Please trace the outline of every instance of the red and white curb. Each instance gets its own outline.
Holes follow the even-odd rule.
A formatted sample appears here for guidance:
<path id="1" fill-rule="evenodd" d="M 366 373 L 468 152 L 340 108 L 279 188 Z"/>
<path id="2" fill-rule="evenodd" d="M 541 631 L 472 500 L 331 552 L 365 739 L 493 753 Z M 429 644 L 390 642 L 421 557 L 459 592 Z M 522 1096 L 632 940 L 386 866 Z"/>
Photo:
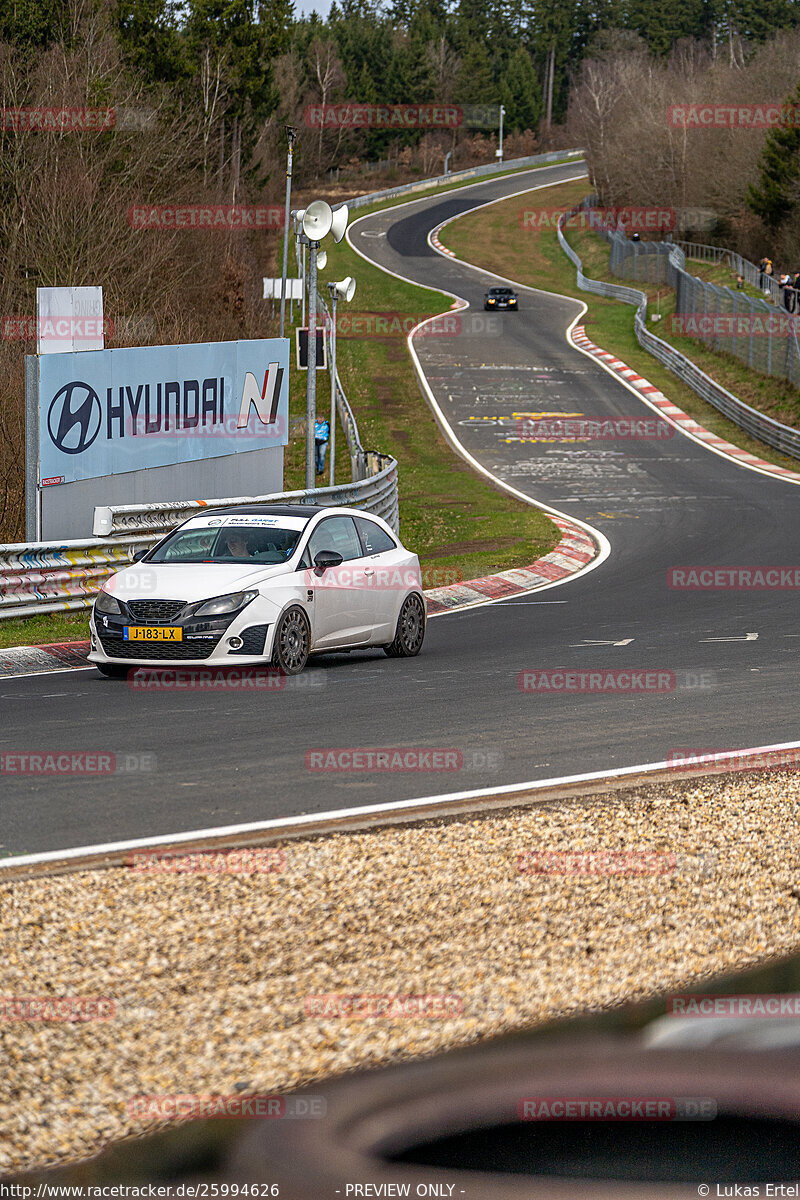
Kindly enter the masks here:
<path id="1" fill-rule="evenodd" d="M 597 555 L 599 549 L 585 531 L 565 518 L 553 517 L 563 536 L 557 547 L 529 567 L 512 569 L 465 582 L 426 591 L 428 615 L 432 616 L 459 608 L 494 601 L 553 584 L 580 570 Z M 87 640 L 71 642 L 0 649 L 0 676 L 30 675 L 86 667 L 90 644 Z"/>
<path id="2" fill-rule="evenodd" d="M 597 555 L 598 549 L 595 543 L 583 529 L 563 517 L 550 517 L 564 535 L 556 548 L 528 567 L 512 569 L 461 583 L 430 590 L 425 593 L 429 616 L 469 605 L 474 605 L 523 593 L 557 582 L 579 571 Z"/>
<path id="3" fill-rule="evenodd" d="M 44 673 L 86 667 L 90 645 L 89 640 L 0 649 L 0 677 Z"/>
<path id="4" fill-rule="evenodd" d="M 452 258 L 456 257 L 455 252 L 443 245 L 439 239 L 438 234 L 449 222 L 449 220 L 444 222 L 430 233 L 429 238 L 431 243 L 439 253 Z M 450 218 L 452 221 L 454 218 Z"/>
<path id="5" fill-rule="evenodd" d="M 690 435 L 696 440 L 711 447 L 718 453 L 772 475 L 800 482 L 800 473 L 770 463 L 749 452 L 738 447 L 708 430 L 678 407 L 657 388 L 622 361 L 592 342 L 586 335 L 584 325 L 575 325 L 569 336 L 575 346 L 601 362 L 642 395 L 677 427 Z"/>

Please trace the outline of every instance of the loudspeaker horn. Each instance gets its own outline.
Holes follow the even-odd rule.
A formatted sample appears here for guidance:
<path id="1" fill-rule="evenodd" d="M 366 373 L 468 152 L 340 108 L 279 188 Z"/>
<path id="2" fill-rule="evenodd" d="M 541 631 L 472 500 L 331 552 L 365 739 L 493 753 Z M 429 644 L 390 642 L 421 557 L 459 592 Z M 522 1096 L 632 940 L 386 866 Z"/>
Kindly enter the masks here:
<path id="1" fill-rule="evenodd" d="M 342 240 L 349 220 L 349 211 L 347 205 L 344 204 L 333 212 L 333 216 L 331 229 L 335 242 L 338 243 Z"/>
<path id="2" fill-rule="evenodd" d="M 352 300 L 356 290 L 356 280 L 349 276 L 334 284 L 335 289 L 339 297 L 348 302 Z"/>
<path id="3" fill-rule="evenodd" d="M 305 213 L 305 209 L 294 211 L 293 218 L 294 224 L 296 231 L 300 231 Z"/>
<path id="4" fill-rule="evenodd" d="M 317 252 L 317 271 L 320 272 L 326 269 L 327 262 L 327 254 L 323 249 Z"/>
<path id="5" fill-rule="evenodd" d="M 305 211 L 302 220 L 303 231 L 310 241 L 319 241 L 325 237 L 331 229 L 333 217 L 332 209 L 326 201 L 313 201 Z"/>

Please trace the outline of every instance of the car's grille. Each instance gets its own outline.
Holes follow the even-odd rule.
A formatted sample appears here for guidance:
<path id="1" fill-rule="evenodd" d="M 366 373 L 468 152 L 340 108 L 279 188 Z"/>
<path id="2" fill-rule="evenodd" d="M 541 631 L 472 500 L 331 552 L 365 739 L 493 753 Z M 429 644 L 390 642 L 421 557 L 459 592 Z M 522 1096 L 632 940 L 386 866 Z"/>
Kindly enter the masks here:
<path id="1" fill-rule="evenodd" d="M 139 600 L 127 601 L 127 607 L 139 623 L 167 622 L 175 618 L 178 613 L 185 607 L 186 601 L 177 600 L 157 600 Z"/>
<path id="2" fill-rule="evenodd" d="M 234 654 L 255 656 L 256 655 L 263 655 L 268 625 L 256 625 L 248 628 L 241 633 L 243 643 L 242 647 L 237 650 L 231 650 L 230 653 Z"/>
<path id="3" fill-rule="evenodd" d="M 172 661 L 203 660 L 210 656 L 218 642 L 218 638 L 204 638 L 172 643 L 129 641 L 114 637 L 110 637 L 106 631 L 98 630 L 101 643 L 104 651 L 108 656 L 113 658 L 155 661 Z"/>

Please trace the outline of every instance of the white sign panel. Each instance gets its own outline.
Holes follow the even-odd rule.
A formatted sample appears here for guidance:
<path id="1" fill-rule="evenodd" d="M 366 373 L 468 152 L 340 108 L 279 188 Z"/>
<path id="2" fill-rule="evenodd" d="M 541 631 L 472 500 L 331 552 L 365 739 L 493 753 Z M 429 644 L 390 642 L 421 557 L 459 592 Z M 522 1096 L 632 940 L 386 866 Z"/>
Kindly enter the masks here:
<path id="1" fill-rule="evenodd" d="M 104 350 L 104 328 L 102 287 L 48 287 L 37 289 L 37 354 L 44 354 Z"/>
<path id="2" fill-rule="evenodd" d="M 261 339 L 255 340 L 44 355 L 39 360 L 39 484 L 46 486 L 286 445 L 288 441 L 288 339 Z"/>
<path id="3" fill-rule="evenodd" d="M 263 299 L 280 299 L 282 278 L 263 278 Z M 303 295 L 303 280 L 299 278 L 286 278 L 286 299 L 302 301 Z"/>

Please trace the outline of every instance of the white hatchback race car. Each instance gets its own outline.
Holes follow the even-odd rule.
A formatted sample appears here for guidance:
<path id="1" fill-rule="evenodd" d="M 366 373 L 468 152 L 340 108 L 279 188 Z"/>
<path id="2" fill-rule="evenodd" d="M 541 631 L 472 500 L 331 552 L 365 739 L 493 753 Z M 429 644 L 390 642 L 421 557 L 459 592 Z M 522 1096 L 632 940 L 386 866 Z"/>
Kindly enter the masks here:
<path id="1" fill-rule="evenodd" d="M 384 520 L 353 509 L 297 505 L 265 505 L 212 510 L 190 518 L 104 583 L 96 598 L 90 621 L 91 650 L 88 657 L 106 677 L 124 677 L 131 668 L 200 664 L 220 667 L 270 663 L 288 676 L 301 672 L 311 654 L 380 646 L 393 658 L 418 655 L 424 639 L 426 615 L 419 559 L 403 547 Z"/>

